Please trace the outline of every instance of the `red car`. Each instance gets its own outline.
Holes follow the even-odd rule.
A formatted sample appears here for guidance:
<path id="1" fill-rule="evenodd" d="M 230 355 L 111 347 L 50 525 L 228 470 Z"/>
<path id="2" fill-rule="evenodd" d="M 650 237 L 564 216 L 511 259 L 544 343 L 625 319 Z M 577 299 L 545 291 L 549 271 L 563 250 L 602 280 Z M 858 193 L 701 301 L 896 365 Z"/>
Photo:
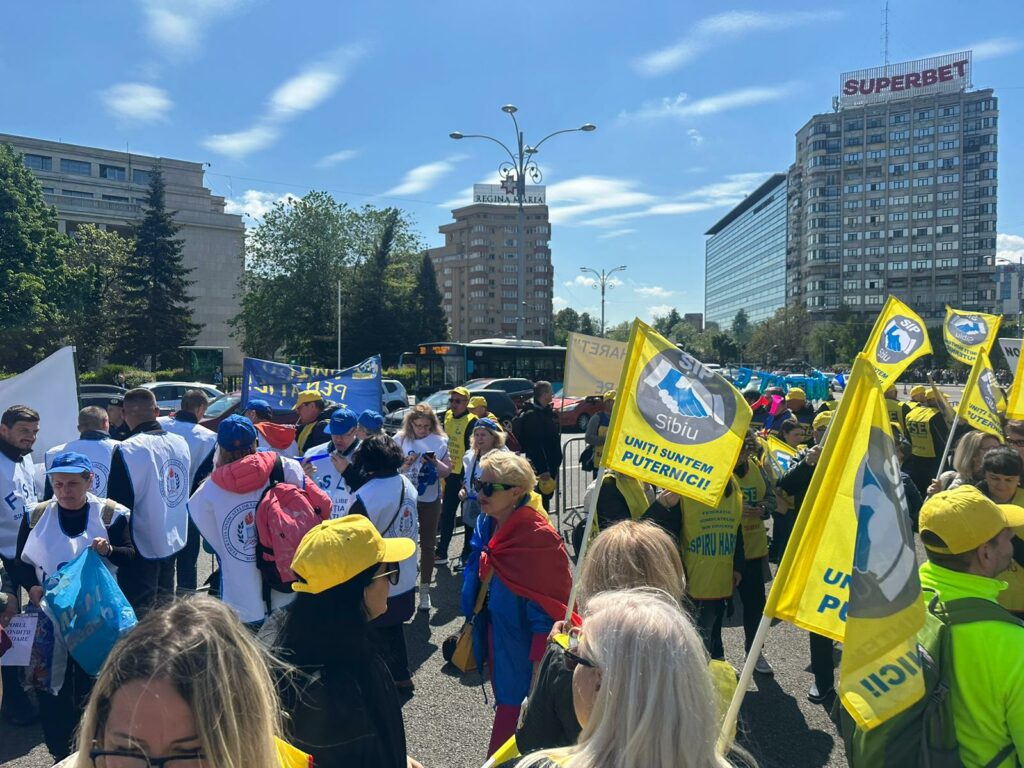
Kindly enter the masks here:
<path id="1" fill-rule="evenodd" d="M 210 429 L 216 431 L 220 422 L 232 414 L 239 413 L 239 406 L 241 398 L 241 393 L 237 391 L 232 393 L 223 395 L 211 402 L 201 424 Z M 287 410 L 283 411 L 275 410 L 273 419 L 274 423 L 287 424 L 295 424 L 296 414 L 294 410 Z"/>
<path id="2" fill-rule="evenodd" d="M 590 418 L 594 415 L 604 410 L 604 402 L 602 396 L 589 396 L 584 398 L 574 397 L 563 397 L 560 391 L 552 400 L 553 409 L 559 414 L 560 425 L 564 428 L 575 428 L 581 431 L 585 431 Z"/>

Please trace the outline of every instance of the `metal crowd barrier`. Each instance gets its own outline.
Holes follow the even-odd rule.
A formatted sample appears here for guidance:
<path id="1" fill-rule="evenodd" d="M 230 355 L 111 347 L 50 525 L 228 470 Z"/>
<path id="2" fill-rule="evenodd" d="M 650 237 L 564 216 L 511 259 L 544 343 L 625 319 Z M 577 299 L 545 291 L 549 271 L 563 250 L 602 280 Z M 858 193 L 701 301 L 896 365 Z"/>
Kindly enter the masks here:
<path id="1" fill-rule="evenodd" d="M 554 508 L 557 522 L 556 527 L 568 543 L 574 526 L 585 518 L 584 497 L 587 487 L 593 479 L 592 473 L 584 471 L 580 465 L 580 456 L 587 446 L 583 437 L 568 439 L 563 446 L 560 476 L 556 492 Z"/>

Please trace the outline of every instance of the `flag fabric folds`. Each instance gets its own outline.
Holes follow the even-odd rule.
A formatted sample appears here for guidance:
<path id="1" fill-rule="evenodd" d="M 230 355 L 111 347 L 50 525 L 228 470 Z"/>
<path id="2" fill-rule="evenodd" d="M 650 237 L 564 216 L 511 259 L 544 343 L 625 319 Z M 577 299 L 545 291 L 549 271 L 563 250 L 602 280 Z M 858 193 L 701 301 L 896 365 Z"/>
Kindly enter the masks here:
<path id="1" fill-rule="evenodd" d="M 1021 363 L 1021 357 L 1018 350 L 1014 366 L 1015 370 L 1012 384 L 1007 399 L 1007 405 L 1005 415 L 1007 420 L 1015 420 L 1024 419 L 1024 367 Z M 1008 363 L 1011 359 L 1008 355 L 1007 359 Z"/>
<path id="2" fill-rule="evenodd" d="M 971 370 L 958 410 L 959 417 L 973 428 L 993 435 L 1003 440 L 1001 424 L 999 413 L 1007 407 L 1001 390 L 997 383 L 988 354 L 985 350 L 978 350 L 976 358 Z M 1018 386 L 1015 380 L 1014 387 Z"/>
<path id="3" fill-rule="evenodd" d="M 884 390 L 888 385 L 896 382 L 900 375 L 915 359 L 933 351 L 923 320 L 900 300 L 890 295 L 877 319 L 864 349 Z"/>
<path id="4" fill-rule="evenodd" d="M 909 517 L 888 414 L 872 356 L 862 353 L 854 363 L 848 387 L 830 424 L 811 484 L 768 599 L 765 614 L 845 643 L 840 678 L 840 694 L 846 708 L 862 727 L 871 728 L 909 707 L 923 695 L 924 688 L 915 650 L 915 635 L 925 621 Z"/>
<path id="5" fill-rule="evenodd" d="M 996 337 L 1001 320 L 1001 316 L 957 310 L 947 306 L 945 320 L 943 326 L 943 335 L 947 350 L 953 358 L 968 365 L 974 364 L 979 352 L 989 353 Z"/>
<path id="6" fill-rule="evenodd" d="M 616 390 L 618 395 L 602 456 L 603 466 L 713 506 L 718 504 L 730 479 L 752 416 L 751 410 L 739 392 L 725 379 L 636 319 L 632 325 L 627 356 Z"/>

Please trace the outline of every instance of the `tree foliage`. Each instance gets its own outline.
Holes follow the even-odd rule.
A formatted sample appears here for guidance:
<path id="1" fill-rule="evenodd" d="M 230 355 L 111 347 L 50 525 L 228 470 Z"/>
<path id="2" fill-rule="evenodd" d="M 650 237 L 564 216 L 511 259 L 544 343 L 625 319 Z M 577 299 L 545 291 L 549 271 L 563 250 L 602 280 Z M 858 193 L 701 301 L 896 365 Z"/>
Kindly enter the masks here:
<path id="1" fill-rule="evenodd" d="M 583 312 L 580 316 L 579 333 L 594 336 L 598 335 L 598 330 L 593 319 L 588 312 Z"/>
<path id="2" fill-rule="evenodd" d="M 580 332 L 580 316 L 572 307 L 567 307 L 555 313 L 553 320 L 553 331 L 554 339 L 553 344 L 561 346 L 566 345 L 569 332 Z"/>

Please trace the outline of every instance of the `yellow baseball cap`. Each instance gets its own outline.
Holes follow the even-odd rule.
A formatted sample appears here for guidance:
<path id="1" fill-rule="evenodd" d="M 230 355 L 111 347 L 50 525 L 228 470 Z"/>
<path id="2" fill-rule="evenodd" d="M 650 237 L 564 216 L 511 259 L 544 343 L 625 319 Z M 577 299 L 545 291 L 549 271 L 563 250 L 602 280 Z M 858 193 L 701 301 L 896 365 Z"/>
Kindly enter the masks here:
<path id="1" fill-rule="evenodd" d="M 922 541 L 930 551 L 947 554 L 961 554 L 972 550 L 991 540 L 1006 528 L 1016 528 L 1024 525 L 1024 508 L 1013 504 L 996 504 L 974 486 L 964 485 L 951 490 L 939 492 L 925 502 L 920 512 L 919 527 L 922 534 L 927 531 L 940 539 L 945 546 L 928 544 L 926 537 L 922 535 Z"/>
<path id="2" fill-rule="evenodd" d="M 615 401 L 617 394 L 615 390 L 607 390 L 603 396 L 603 400 L 608 401 Z"/>
<path id="3" fill-rule="evenodd" d="M 538 489 L 542 495 L 551 495 L 556 491 L 557 484 L 554 478 L 538 479 Z"/>
<path id="4" fill-rule="evenodd" d="M 471 397 L 468 389 L 464 387 L 460 386 L 454 388 L 449 391 L 449 394 L 457 394 L 467 398 Z"/>
<path id="5" fill-rule="evenodd" d="M 302 404 L 323 401 L 323 396 L 318 391 L 312 390 L 306 390 L 298 394 L 293 410 L 297 410 Z"/>
<path id="6" fill-rule="evenodd" d="M 806 401 L 806 394 L 804 390 L 798 387 L 794 387 L 788 390 L 787 396 L 786 394 L 787 399 L 802 400 Z"/>
<path id="7" fill-rule="evenodd" d="M 824 429 L 829 425 L 833 415 L 831 409 L 826 411 L 823 411 L 815 416 L 812 422 L 812 429 Z"/>
<path id="8" fill-rule="evenodd" d="M 925 396 L 927 392 L 927 388 L 922 385 L 916 385 L 911 388 L 910 392 L 910 396 L 913 398 L 921 396 Z"/>
<path id="9" fill-rule="evenodd" d="M 362 515 L 350 515 L 324 522 L 306 532 L 293 558 L 292 569 L 298 578 L 293 584 L 293 591 L 317 594 L 344 583 L 377 563 L 397 563 L 412 557 L 416 550 L 416 542 L 407 538 L 383 538 L 369 519 Z"/>
<path id="10" fill-rule="evenodd" d="M 487 407 L 487 402 L 485 397 L 481 396 L 475 396 L 470 398 L 469 403 L 469 408 Z"/>

